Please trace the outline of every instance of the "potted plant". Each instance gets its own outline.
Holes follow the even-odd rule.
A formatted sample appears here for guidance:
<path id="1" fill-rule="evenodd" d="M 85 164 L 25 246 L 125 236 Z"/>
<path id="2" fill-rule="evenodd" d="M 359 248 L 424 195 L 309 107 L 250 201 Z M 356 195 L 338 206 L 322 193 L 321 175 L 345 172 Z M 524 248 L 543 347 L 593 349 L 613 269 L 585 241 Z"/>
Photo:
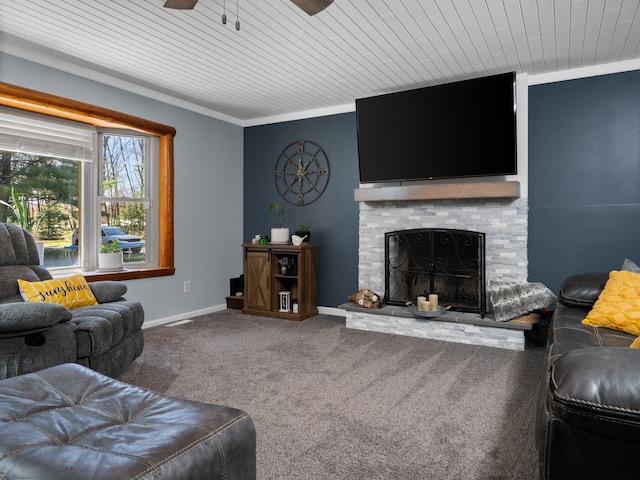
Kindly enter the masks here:
<path id="1" fill-rule="evenodd" d="M 310 230 L 311 226 L 309 225 L 301 224 L 295 232 L 295 236 L 296 235 L 304 239 L 301 241 L 304 243 L 309 243 L 310 239 L 311 232 Z"/>
<path id="2" fill-rule="evenodd" d="M 26 196 L 18 193 L 13 184 L 11 187 L 11 204 L 0 199 L 0 204 L 1 204 L 11 209 L 17 221 L 17 224 L 27 231 L 36 239 L 41 222 L 47 214 L 48 208 L 39 213 L 35 219 L 31 217 L 28 201 Z M 40 264 L 44 264 L 44 242 L 36 242 L 39 256 Z"/>
<path id="3" fill-rule="evenodd" d="M 277 261 L 280 266 L 280 270 L 283 275 L 293 275 L 293 276 L 297 275 L 296 261 L 295 257 L 284 256 Z"/>
<path id="4" fill-rule="evenodd" d="M 289 273 L 290 265 L 291 267 L 293 263 L 292 260 L 288 257 L 283 257 L 278 260 L 278 264 L 281 266 L 281 272 L 283 275 L 287 275 Z"/>
<path id="5" fill-rule="evenodd" d="M 269 205 L 269 212 L 275 211 L 278 215 L 279 219 L 279 224 L 278 228 L 271 228 L 271 243 L 280 244 L 285 244 L 289 242 L 289 228 L 282 228 L 282 218 L 284 214 L 284 209 L 279 202 L 275 201 Z"/>
<path id="6" fill-rule="evenodd" d="M 102 245 L 99 254 L 99 268 L 103 271 L 116 271 L 123 270 L 123 251 L 118 245 L 118 241 L 115 239 L 108 243 Z"/>

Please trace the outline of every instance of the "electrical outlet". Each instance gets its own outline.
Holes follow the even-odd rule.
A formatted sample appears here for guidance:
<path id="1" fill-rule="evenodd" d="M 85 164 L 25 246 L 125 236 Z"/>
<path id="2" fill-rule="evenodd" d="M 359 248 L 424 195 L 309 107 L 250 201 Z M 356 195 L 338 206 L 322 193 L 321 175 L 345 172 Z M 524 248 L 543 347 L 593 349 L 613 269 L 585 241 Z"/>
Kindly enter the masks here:
<path id="1" fill-rule="evenodd" d="M 190 280 L 186 280 L 185 282 L 184 280 L 184 293 L 189 293 L 190 291 L 191 286 L 190 284 Z"/>

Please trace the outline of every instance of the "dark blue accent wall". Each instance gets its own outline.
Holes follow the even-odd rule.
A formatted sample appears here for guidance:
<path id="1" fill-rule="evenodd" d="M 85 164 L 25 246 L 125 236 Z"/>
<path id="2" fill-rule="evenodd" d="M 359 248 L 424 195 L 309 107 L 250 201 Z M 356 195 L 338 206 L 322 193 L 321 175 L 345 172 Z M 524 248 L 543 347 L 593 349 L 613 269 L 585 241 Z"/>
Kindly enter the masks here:
<path id="1" fill-rule="evenodd" d="M 640 71 L 635 71 L 529 87 L 529 248 L 529 281 L 540 281 L 557 293 L 563 278 L 576 273 L 618 269 L 626 256 L 640 264 Z M 357 137 L 355 113 L 343 114 L 246 128 L 244 138 L 244 241 L 248 243 L 254 234 L 268 234 L 277 221 L 276 215 L 268 213 L 268 205 L 279 197 L 274 185 L 273 172 L 276 160 L 286 145 L 298 140 L 312 140 L 323 147 L 331 163 L 331 179 L 323 196 L 311 205 L 299 207 L 287 204 L 284 225 L 293 231 L 301 222 L 312 226 L 313 243 L 319 243 L 319 305 L 336 307 L 357 290 L 358 236 L 358 205 L 353 198 L 353 190 L 358 187 Z"/>
<path id="2" fill-rule="evenodd" d="M 557 292 L 563 279 L 574 273 L 619 269 L 625 257 L 640 263 L 640 71 L 623 73 L 529 87 L 529 280 L 542 282 Z"/>
<path id="3" fill-rule="evenodd" d="M 286 208 L 282 227 L 288 227 L 291 234 L 302 224 L 311 225 L 311 242 L 319 245 L 318 303 L 322 306 L 334 307 L 347 301 L 347 297 L 358 289 L 358 205 L 354 200 L 354 189 L 358 187 L 359 179 L 355 112 L 336 115 L 244 128 L 244 225 L 243 242 L 250 242 L 252 237 L 257 234 L 269 235 L 271 227 L 277 227 L 277 215 L 268 212 L 269 203 L 277 200 Z M 324 194 L 313 203 L 303 206 L 290 205 L 279 196 L 274 183 L 274 169 L 276 161 L 285 147 L 299 140 L 310 140 L 320 145 L 328 156 L 330 164 L 330 179 Z"/>

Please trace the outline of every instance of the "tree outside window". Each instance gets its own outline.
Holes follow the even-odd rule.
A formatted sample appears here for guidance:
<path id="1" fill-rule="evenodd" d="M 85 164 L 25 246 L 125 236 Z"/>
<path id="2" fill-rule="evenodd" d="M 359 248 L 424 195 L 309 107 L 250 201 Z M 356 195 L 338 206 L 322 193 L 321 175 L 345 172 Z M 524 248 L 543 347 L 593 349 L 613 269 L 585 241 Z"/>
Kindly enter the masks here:
<path id="1" fill-rule="evenodd" d="M 45 265 L 54 266 L 73 265 L 77 262 L 73 256 L 67 255 L 65 260 L 64 245 L 71 245 L 71 237 L 74 230 L 79 227 L 78 179 L 80 162 L 15 152 L 0 151 L 0 201 L 0 215 L 3 222 L 17 223 L 34 235 L 36 240 L 45 242 L 49 247 L 49 255 L 45 259 Z"/>

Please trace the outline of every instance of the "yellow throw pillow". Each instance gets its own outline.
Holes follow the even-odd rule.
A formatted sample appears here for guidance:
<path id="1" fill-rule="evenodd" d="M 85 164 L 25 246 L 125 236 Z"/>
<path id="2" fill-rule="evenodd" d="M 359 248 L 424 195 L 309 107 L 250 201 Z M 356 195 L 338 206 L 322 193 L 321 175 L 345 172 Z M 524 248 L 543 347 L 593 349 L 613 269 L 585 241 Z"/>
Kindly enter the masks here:
<path id="1" fill-rule="evenodd" d="M 74 308 L 98 304 L 83 275 L 74 275 L 69 277 L 36 282 L 30 282 L 18 279 L 19 286 L 21 295 L 26 302 L 44 302 L 61 304 L 68 308 Z"/>
<path id="2" fill-rule="evenodd" d="M 640 349 L 640 337 L 637 337 L 632 343 L 630 346 L 630 348 Z"/>
<path id="3" fill-rule="evenodd" d="M 582 324 L 609 328 L 625 332 L 640 337 L 640 274 L 627 271 L 612 271 L 606 284 L 599 296 L 592 309 L 582 321 Z"/>

